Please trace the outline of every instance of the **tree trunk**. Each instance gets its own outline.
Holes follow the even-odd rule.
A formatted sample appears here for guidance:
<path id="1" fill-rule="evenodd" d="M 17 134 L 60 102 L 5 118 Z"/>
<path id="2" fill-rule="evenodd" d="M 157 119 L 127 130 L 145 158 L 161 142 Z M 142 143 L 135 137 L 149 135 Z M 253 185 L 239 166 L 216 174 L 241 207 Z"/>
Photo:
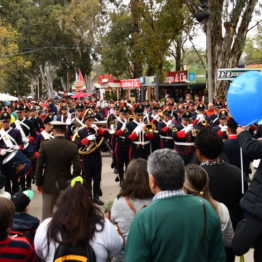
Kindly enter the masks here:
<path id="1" fill-rule="evenodd" d="M 141 52 L 139 47 L 138 49 L 138 41 L 140 36 L 139 19 L 139 10 L 140 0 L 131 0 L 130 4 L 131 12 L 133 27 L 134 30 L 132 42 L 133 44 L 133 56 L 132 60 L 134 68 L 133 71 L 133 78 L 137 78 L 141 76 L 142 76 L 143 72 L 141 57 L 142 57 Z"/>
<path id="2" fill-rule="evenodd" d="M 176 41 L 176 71 L 178 71 L 182 70 L 183 63 L 182 62 L 182 35 L 179 35 L 177 40 Z"/>
<path id="3" fill-rule="evenodd" d="M 217 81 L 217 70 L 221 68 L 229 68 L 236 67 L 242 54 L 248 29 L 249 24 L 251 20 L 253 12 L 258 0 L 241 0 L 235 1 L 235 6 L 229 16 L 228 21 L 223 22 L 223 6 L 227 0 L 213 0 L 209 10 L 212 27 L 212 80 L 215 99 L 225 99 L 228 85 L 228 81 Z M 199 10 L 199 6 L 190 0 L 184 0 L 194 16 Z M 225 32 L 223 36 L 223 28 Z"/>
<path id="4" fill-rule="evenodd" d="M 60 81 L 63 89 L 63 91 L 67 92 L 68 91 L 66 82 L 65 81 L 63 77 L 60 77 Z"/>

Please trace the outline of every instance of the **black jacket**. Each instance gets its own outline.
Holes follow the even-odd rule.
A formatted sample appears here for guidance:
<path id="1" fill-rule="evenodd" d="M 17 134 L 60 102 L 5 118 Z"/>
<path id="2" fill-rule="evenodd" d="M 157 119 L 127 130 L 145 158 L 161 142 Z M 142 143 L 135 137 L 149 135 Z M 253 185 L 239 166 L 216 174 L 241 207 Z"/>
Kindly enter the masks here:
<path id="1" fill-rule="evenodd" d="M 247 212 L 260 219 L 262 219 L 262 160 L 255 174 L 251 183 L 250 187 L 241 200 L 240 204 L 242 208 L 246 210 Z M 253 140 L 251 134 L 247 131 L 245 131 L 240 134 L 239 134 L 238 138 L 239 142 L 243 149 L 243 152 L 251 159 L 261 159 L 262 157 L 262 142 L 257 140 Z"/>
<path id="2" fill-rule="evenodd" d="M 201 165 L 207 172 L 209 176 L 209 186 L 211 194 L 215 200 L 219 201 L 226 205 L 229 211 L 234 229 L 242 217 L 242 211 L 239 205 L 239 202 L 242 196 L 241 189 L 241 173 L 240 169 L 232 165 L 225 162 L 222 162 L 214 165 L 205 165 L 202 163 Z"/>

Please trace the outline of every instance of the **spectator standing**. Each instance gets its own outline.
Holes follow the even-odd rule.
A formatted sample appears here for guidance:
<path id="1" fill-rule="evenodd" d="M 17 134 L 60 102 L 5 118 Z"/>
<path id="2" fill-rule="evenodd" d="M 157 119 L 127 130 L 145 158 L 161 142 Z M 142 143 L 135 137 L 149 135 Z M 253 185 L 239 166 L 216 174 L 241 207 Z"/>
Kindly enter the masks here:
<path id="1" fill-rule="evenodd" d="M 33 248 L 30 244 L 26 238 L 20 237 L 13 237 L 8 235 L 8 229 L 11 227 L 13 218 L 15 213 L 15 209 L 14 205 L 11 200 L 4 198 L 0 197 L 0 262 L 37 262 L 38 260 Z"/>
<path id="2" fill-rule="evenodd" d="M 47 219 L 42 222 L 37 230 L 34 240 L 36 252 L 40 258 L 47 262 L 53 262 L 55 252 L 60 243 L 62 243 L 61 232 L 63 232 L 67 240 L 73 247 L 86 246 L 89 244 L 93 248 L 96 258 L 96 262 L 106 262 L 109 256 L 117 255 L 122 250 L 123 241 L 116 229 L 109 220 L 105 219 L 99 208 L 94 205 L 89 195 L 88 189 L 82 184 L 84 180 L 80 177 L 77 177 L 65 191 L 61 195 L 57 205 L 57 209 L 52 218 Z"/>
<path id="3" fill-rule="evenodd" d="M 224 204 L 217 201 L 213 199 L 209 190 L 209 180 L 207 172 L 201 167 L 197 165 L 193 164 L 189 164 L 186 168 L 185 176 L 184 189 L 186 193 L 205 198 L 212 206 L 219 216 L 221 225 L 221 229 L 225 247 L 232 247 L 232 240 L 234 232 L 228 209 Z"/>
<path id="4" fill-rule="evenodd" d="M 123 237 L 126 238 L 129 231 L 130 224 L 135 215 L 138 211 L 151 203 L 153 195 L 150 190 L 148 182 L 147 161 L 143 159 L 134 159 L 129 163 L 125 177 L 125 179 L 121 185 L 121 190 L 117 197 L 114 201 L 111 212 L 111 219 L 113 223 L 118 225 L 120 231 Z M 123 252 L 117 256 L 114 261 L 120 262 L 124 260 L 124 256 Z"/>
<path id="5" fill-rule="evenodd" d="M 184 166 L 183 161 L 177 152 L 170 149 L 161 149 L 154 152 L 149 156 L 147 168 L 149 175 L 149 183 L 151 191 L 155 195 L 153 199 L 153 203 L 139 212 L 134 218 L 129 231 L 126 249 L 126 261 L 129 262 L 137 261 L 142 262 L 146 261 L 155 262 L 185 261 L 190 262 L 196 261 L 200 262 L 209 261 L 225 261 L 225 255 L 219 220 L 211 205 L 205 199 L 201 199 L 191 195 L 186 195 L 182 188 L 184 181 Z"/>
<path id="6" fill-rule="evenodd" d="M 249 188 L 243 197 L 240 202 L 240 206 L 246 211 L 247 216 L 245 219 L 241 220 L 237 227 L 235 235 L 233 241 L 233 248 L 236 255 L 242 255 L 246 253 L 252 247 L 254 247 L 254 261 L 258 262 L 262 261 L 262 185 L 262 160 L 260 163 L 254 176 Z M 244 153 L 251 159 L 262 159 L 262 142 L 257 140 L 252 139 L 250 132 L 246 131 L 247 128 L 243 127 L 239 127 L 237 130 L 239 143 L 242 148 Z"/>
<path id="7" fill-rule="evenodd" d="M 218 134 L 213 131 L 208 129 L 203 129 L 205 130 L 201 130 L 196 138 L 195 144 L 196 150 L 196 155 L 200 162 L 200 166 L 204 168 L 207 172 L 209 177 L 209 185 L 210 191 L 212 195 L 216 201 L 221 202 L 228 208 L 233 226 L 234 229 L 242 217 L 242 211 L 239 205 L 239 202 L 242 196 L 241 187 L 241 173 L 240 169 L 235 166 L 228 163 L 220 159 L 220 156 L 223 150 L 223 143 L 222 139 Z M 227 256 L 227 262 L 234 262 L 234 256 L 233 252 L 231 248 L 226 248 Z"/>

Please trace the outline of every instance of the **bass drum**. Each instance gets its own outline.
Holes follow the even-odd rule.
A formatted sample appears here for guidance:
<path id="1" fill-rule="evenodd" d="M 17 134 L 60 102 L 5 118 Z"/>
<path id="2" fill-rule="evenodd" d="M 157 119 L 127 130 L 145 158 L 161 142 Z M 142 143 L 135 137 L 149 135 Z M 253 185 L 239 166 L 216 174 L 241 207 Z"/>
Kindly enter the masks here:
<path id="1" fill-rule="evenodd" d="M 31 170 L 32 164 L 31 166 L 31 161 L 25 156 L 21 150 L 18 150 L 11 153 L 3 159 L 2 165 L 2 169 L 3 173 L 4 174 L 8 177 L 12 179 L 18 179 L 19 177 L 26 176 Z"/>

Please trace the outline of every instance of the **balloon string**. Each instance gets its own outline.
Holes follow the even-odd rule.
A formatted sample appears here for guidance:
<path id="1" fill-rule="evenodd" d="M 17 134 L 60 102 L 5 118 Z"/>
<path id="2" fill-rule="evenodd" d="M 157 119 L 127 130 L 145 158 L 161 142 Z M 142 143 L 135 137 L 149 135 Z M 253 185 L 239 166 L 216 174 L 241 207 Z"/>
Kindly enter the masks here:
<path id="1" fill-rule="evenodd" d="M 241 184 L 242 194 L 244 194 L 244 174 L 243 159 L 243 154 L 242 147 L 240 147 L 240 153 L 241 167 Z"/>

